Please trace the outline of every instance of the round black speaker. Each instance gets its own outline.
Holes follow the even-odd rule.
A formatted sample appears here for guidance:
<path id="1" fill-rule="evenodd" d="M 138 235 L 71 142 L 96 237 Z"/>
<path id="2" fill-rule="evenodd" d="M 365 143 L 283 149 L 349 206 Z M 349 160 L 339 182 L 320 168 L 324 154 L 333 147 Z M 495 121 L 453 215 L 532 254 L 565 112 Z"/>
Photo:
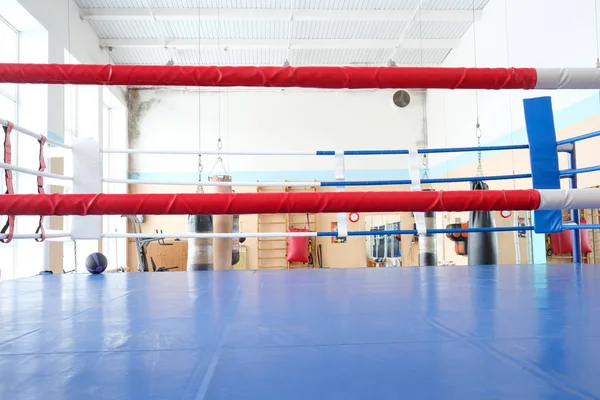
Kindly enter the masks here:
<path id="1" fill-rule="evenodd" d="M 400 108 L 404 108 L 408 106 L 409 105 L 411 101 L 411 97 L 409 92 L 405 90 L 397 90 L 393 95 L 393 104 Z"/>

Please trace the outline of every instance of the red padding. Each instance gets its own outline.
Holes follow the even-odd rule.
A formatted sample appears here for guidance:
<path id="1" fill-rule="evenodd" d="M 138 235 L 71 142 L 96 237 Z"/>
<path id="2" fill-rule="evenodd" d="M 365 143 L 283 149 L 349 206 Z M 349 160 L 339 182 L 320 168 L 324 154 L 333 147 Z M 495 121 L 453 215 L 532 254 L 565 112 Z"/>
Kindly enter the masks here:
<path id="1" fill-rule="evenodd" d="M 554 233 L 550 234 L 550 242 L 553 255 L 554 254 L 564 254 L 573 252 L 573 248 L 572 237 L 573 239 L 572 231 L 561 231 L 563 232 Z M 589 239 L 589 235 L 587 230 L 579 230 L 581 245 L 582 253 L 586 254 L 592 252 L 592 248 Z"/>
<path id="2" fill-rule="evenodd" d="M 37 194 L 5 195 L 0 197 L 0 215 L 73 215 L 176 214 L 181 215 L 214 214 L 318 213 L 357 212 L 415 212 L 438 211 L 467 211 L 534 210 L 538 208 L 540 203 L 539 191 L 533 190 L 513 190 L 459 191 L 437 192 L 432 191 L 412 192 L 397 191 L 389 192 L 359 192 L 239 193 L 195 194 Z"/>
<path id="3" fill-rule="evenodd" d="M 308 248 L 309 244 L 309 237 L 288 237 L 287 240 L 288 247 L 287 252 L 287 262 L 296 262 L 307 263 L 309 260 Z M 308 229 L 300 229 L 290 228 L 288 232 L 308 232 Z"/>
<path id="4" fill-rule="evenodd" d="M 537 71 L 533 68 L 466 68 L 392 67 L 282 67 L 250 66 L 246 67 L 216 66 L 150 66 L 128 65 L 83 65 L 61 64 L 0 64 L 0 82 L 15 83 L 117 85 L 208 86 L 230 87 L 234 86 L 257 87 L 297 87 L 339 89 L 390 88 L 487 89 L 534 89 L 537 82 Z"/>

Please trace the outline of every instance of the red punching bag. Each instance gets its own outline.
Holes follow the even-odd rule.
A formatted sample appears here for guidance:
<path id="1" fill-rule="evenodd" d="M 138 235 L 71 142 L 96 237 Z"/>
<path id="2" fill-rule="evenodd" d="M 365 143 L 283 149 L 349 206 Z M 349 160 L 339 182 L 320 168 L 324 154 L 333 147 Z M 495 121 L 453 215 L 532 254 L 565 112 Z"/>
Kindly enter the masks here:
<path id="1" fill-rule="evenodd" d="M 308 252 L 309 248 L 309 237 L 305 236 L 306 237 L 288 237 L 287 240 L 288 247 L 287 252 L 287 262 L 298 262 L 307 263 L 309 260 L 309 256 Z M 308 229 L 302 229 L 290 228 L 288 232 L 308 232 Z"/>

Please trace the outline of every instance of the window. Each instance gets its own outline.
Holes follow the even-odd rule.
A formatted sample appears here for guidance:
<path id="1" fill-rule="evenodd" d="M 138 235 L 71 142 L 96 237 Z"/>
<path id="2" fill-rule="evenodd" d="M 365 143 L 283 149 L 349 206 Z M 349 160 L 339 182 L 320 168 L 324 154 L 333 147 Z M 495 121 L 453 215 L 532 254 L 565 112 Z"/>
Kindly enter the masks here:
<path id="1" fill-rule="evenodd" d="M 0 62 L 5 63 L 17 63 L 19 56 L 18 46 L 19 37 L 18 32 L 0 16 Z M 10 99 L 16 103 L 17 95 L 17 84 L 0 83 L 0 96 Z M 0 110 L 3 111 L 0 104 Z"/>
<path id="2" fill-rule="evenodd" d="M 401 253 L 400 242 L 395 235 L 372 235 L 367 238 L 367 257 L 375 259 L 384 259 L 397 258 L 401 257 Z M 368 215 L 366 218 L 366 229 L 370 231 L 387 231 L 400 230 L 400 222 L 396 215 Z"/>
<path id="3" fill-rule="evenodd" d="M 0 62 L 9 63 L 17 62 L 19 57 L 18 46 L 19 35 L 17 31 L 11 26 L 0 16 Z M 18 86 L 15 84 L 8 84 L 0 83 L 0 118 L 15 122 L 17 118 L 17 112 Z M 4 244 L 0 243 L 0 279 L 13 279 L 15 276 L 15 266 L 14 264 L 15 252 L 14 242 L 9 244 Z M 4 193 L 6 189 L 3 173 L 0 177 L 0 193 Z M 12 140 L 13 152 L 13 163 L 16 163 L 16 140 Z M 6 220 L 6 216 L 0 216 L 0 227 L 3 226 Z M 4 138 L 3 131 L 0 131 L 2 134 L 1 142 L 4 146 Z"/>
<path id="4" fill-rule="evenodd" d="M 125 107 L 106 86 L 103 90 L 103 117 L 102 148 L 127 148 L 127 123 Z M 126 267 L 127 239 L 104 239 L 102 243 L 102 251 L 107 257 L 109 264 L 109 269 L 113 270 L 119 267 Z M 106 177 L 123 179 L 127 177 L 127 154 L 105 154 L 102 160 L 103 176 Z M 103 232 L 112 233 L 125 233 L 127 228 L 126 219 L 119 216 L 103 216 Z M 127 186 L 122 184 L 103 183 L 103 193 L 127 193 Z"/>

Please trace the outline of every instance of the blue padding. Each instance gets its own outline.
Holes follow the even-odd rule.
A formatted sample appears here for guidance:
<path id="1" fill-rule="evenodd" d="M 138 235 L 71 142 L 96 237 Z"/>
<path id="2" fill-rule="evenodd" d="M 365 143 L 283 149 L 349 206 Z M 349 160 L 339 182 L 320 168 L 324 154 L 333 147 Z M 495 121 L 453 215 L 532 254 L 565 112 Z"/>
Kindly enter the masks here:
<path id="1" fill-rule="evenodd" d="M 524 109 L 528 139 L 530 148 L 530 160 L 533 185 L 534 189 L 560 189 L 560 179 L 555 127 L 554 123 L 551 97 L 542 97 L 524 100 Z M 535 233 L 542 233 L 560 232 L 562 228 L 562 216 L 560 210 L 536 210 L 534 221 Z"/>

